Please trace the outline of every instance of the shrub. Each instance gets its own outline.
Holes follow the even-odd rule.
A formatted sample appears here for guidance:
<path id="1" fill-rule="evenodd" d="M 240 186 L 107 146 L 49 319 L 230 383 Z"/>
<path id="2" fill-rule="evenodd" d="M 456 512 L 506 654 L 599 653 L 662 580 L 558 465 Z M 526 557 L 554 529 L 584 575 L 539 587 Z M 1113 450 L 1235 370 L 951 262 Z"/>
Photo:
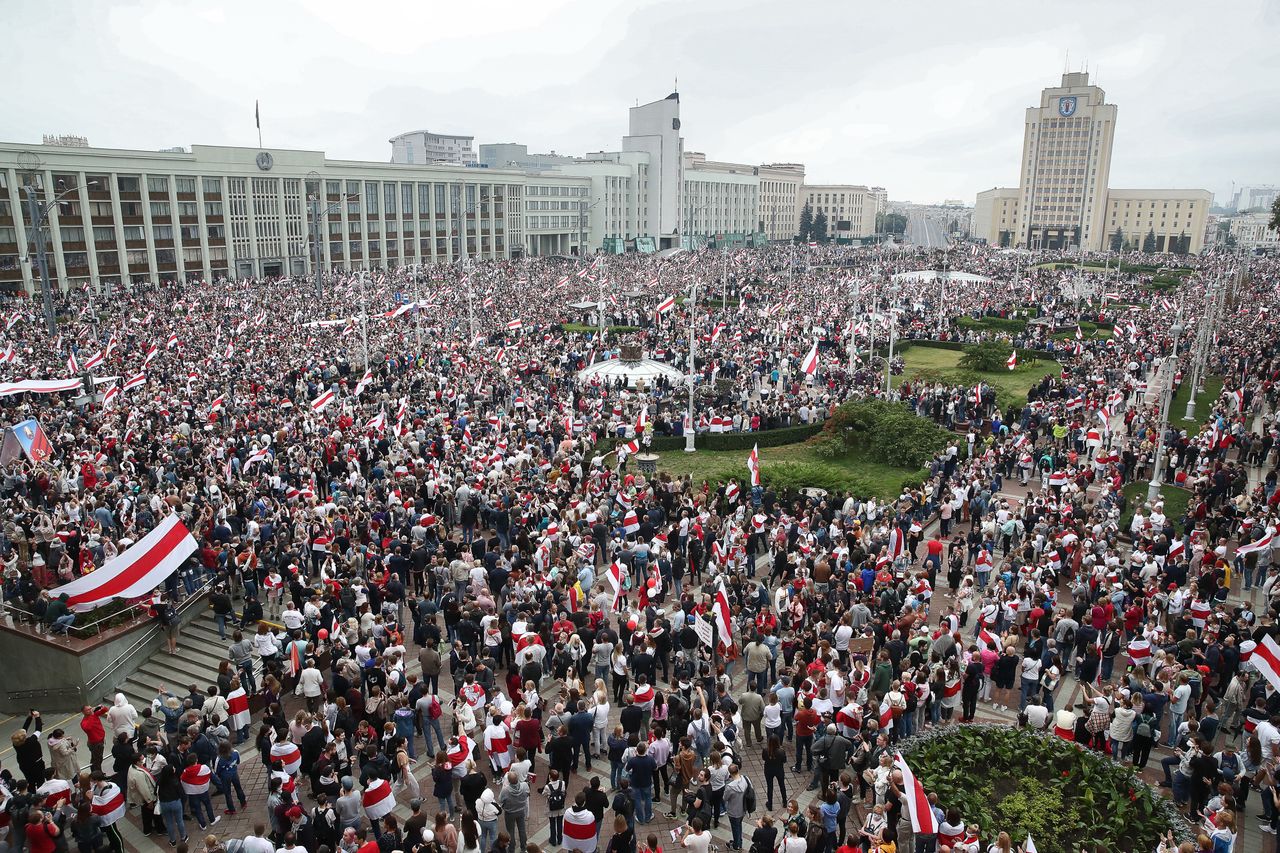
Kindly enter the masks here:
<path id="1" fill-rule="evenodd" d="M 714 434 L 702 434 L 697 437 L 697 445 L 700 450 L 750 450 L 753 446 L 772 447 L 796 443 L 806 440 L 823 430 L 821 423 L 755 432 L 737 432 Z M 684 447 L 686 439 L 682 436 L 654 436 L 651 449 L 657 452 L 675 450 Z"/>
<path id="2" fill-rule="evenodd" d="M 1012 347 L 1006 343 L 995 341 L 988 341 L 966 347 L 958 365 L 963 369 L 978 372 L 992 372 L 1007 369 L 1007 363 L 1012 351 Z"/>
<path id="3" fill-rule="evenodd" d="M 966 821 L 979 824 L 984 838 L 993 838 L 1003 830 L 1019 845 L 1031 834 L 1040 853 L 1074 853 L 1084 847 L 1113 850 L 1150 850 L 1156 847 L 1161 837 L 1171 828 L 1180 840 L 1191 840 L 1190 829 L 1171 804 L 1138 778 L 1132 769 L 1048 733 L 995 725 L 936 728 L 901 743 L 901 752 L 926 791 L 936 792 L 943 808 L 958 808 Z"/>
<path id="4" fill-rule="evenodd" d="M 897 467 L 911 469 L 922 469 L 946 447 L 949 434 L 929 420 L 916 416 L 905 404 L 876 400 L 850 401 L 838 407 L 828 420 L 820 437 L 809 441 L 817 452 L 828 458 L 859 448 L 872 460 Z"/>

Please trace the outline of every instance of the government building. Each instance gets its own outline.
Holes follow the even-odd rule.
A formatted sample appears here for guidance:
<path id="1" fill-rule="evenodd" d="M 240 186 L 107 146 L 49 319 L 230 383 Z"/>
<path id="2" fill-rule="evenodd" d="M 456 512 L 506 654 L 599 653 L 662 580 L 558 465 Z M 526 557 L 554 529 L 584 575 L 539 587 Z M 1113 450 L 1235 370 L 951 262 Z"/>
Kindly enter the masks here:
<path id="1" fill-rule="evenodd" d="M 473 146 L 473 137 L 414 130 L 392 138 L 391 163 L 332 159 L 321 151 L 198 145 L 157 151 L 93 148 L 80 137 L 47 137 L 43 144 L 0 143 L 0 293 L 33 292 L 39 280 L 35 233 L 43 234 L 51 283 L 60 289 L 148 282 L 310 274 L 318 261 L 321 269 L 356 270 L 538 255 L 644 252 L 681 248 L 755 246 L 796 236 L 802 199 L 819 197 L 832 222 L 832 237 L 869 238 L 885 201 L 884 189 L 850 185 L 806 189 L 804 165 L 790 163 L 756 165 L 722 162 L 684 149 L 678 92 L 662 99 L 630 108 L 621 148 L 578 156 L 530 155 L 523 145 Z"/>
<path id="2" fill-rule="evenodd" d="M 1064 73 L 1060 86 L 1043 89 L 1039 104 L 1026 110 L 1018 187 L 994 188 L 978 194 L 974 214 L 973 235 L 993 245 L 1033 249 L 1067 249 L 1083 246 L 1086 251 L 1100 251 L 1114 246 L 1138 248 L 1153 234 L 1156 252 L 1199 253 L 1203 247 L 1212 193 L 1199 189 L 1115 189 L 1108 186 L 1116 128 L 1117 106 L 1106 102 L 1104 90 L 1090 83 L 1087 72 Z"/>

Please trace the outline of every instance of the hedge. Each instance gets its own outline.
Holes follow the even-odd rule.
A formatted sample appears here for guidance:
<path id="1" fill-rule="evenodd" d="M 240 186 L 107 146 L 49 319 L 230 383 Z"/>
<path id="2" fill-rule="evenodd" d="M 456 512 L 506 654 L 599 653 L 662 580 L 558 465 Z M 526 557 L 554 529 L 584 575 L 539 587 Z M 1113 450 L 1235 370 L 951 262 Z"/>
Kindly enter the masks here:
<path id="1" fill-rule="evenodd" d="M 943 341 L 931 339 L 903 339 L 895 342 L 895 353 L 900 353 L 914 346 L 928 347 L 963 352 L 967 347 L 972 346 L 976 342 L 960 341 Z M 1019 355 L 1033 356 L 1039 360 L 1058 360 L 1062 354 L 1043 350 L 1018 347 Z"/>
<path id="2" fill-rule="evenodd" d="M 821 431 L 822 422 L 813 424 L 754 432 L 706 433 L 698 435 L 697 442 L 699 449 L 712 451 L 735 450 L 750 450 L 753 446 L 768 447 L 787 445 L 804 441 Z M 685 446 L 685 436 L 660 436 L 654 435 L 650 449 L 657 452 L 681 449 Z"/>
<path id="3" fill-rule="evenodd" d="M 562 330 L 568 333 L 593 334 L 599 332 L 599 327 L 595 325 L 591 325 L 576 323 L 561 323 Z M 614 334 L 629 333 L 639 331 L 640 327 L 625 325 L 610 325 L 605 327 L 606 334 Z"/>

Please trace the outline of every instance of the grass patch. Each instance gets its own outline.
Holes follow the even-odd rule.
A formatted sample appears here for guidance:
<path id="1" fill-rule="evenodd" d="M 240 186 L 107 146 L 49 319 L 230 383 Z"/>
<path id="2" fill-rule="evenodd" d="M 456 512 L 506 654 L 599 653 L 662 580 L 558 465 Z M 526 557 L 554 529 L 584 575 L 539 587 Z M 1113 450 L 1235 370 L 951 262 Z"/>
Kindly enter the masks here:
<path id="1" fill-rule="evenodd" d="M 1185 489 L 1166 483 L 1161 485 L 1159 493 L 1164 502 L 1164 514 L 1176 523 L 1187 513 L 1192 493 Z M 1146 502 L 1149 480 L 1142 480 L 1123 486 L 1123 492 L 1127 500 L 1126 510 L 1121 519 L 1121 531 L 1127 533 L 1136 509 L 1142 507 Z"/>
<path id="2" fill-rule="evenodd" d="M 797 443 L 776 447 L 761 448 L 759 452 L 761 473 L 767 483 L 779 488 L 812 486 L 834 491 L 847 491 L 859 496 L 873 495 L 886 500 L 897 499 L 905 485 L 920 482 L 926 474 L 925 470 L 912 471 L 872 461 L 855 452 L 829 459 L 822 458 L 806 443 Z M 678 449 L 659 453 L 658 469 L 674 476 L 690 475 L 696 485 L 705 480 L 712 484 L 734 477 L 741 483 L 748 481 L 749 473 L 746 466 L 747 451 L 712 451 L 700 450 L 691 454 Z"/>
<path id="3" fill-rule="evenodd" d="M 1218 376 L 1204 376 L 1203 389 L 1196 397 L 1195 413 L 1197 418 L 1192 422 L 1183 420 L 1191 393 L 1190 377 L 1181 385 L 1171 401 L 1169 414 L 1170 424 L 1187 430 L 1189 436 L 1196 436 L 1200 431 L 1201 427 L 1207 419 L 1212 408 L 1221 395 L 1223 387 L 1223 378 Z"/>
<path id="4" fill-rule="evenodd" d="M 968 383 L 975 378 L 994 386 L 999 394 L 1025 403 L 1028 391 L 1046 375 L 1056 374 L 1060 369 L 1058 362 L 1050 360 L 1031 361 L 1023 352 L 1019 352 L 1019 366 L 1013 371 L 972 372 L 959 369 L 958 364 L 963 352 L 927 347 L 912 347 L 902 355 L 905 366 L 902 375 L 892 378 L 895 385 L 920 373 L 936 373 L 945 381 L 963 382 Z"/>
<path id="5" fill-rule="evenodd" d="M 984 316 L 980 318 L 965 316 L 958 318 L 955 322 L 957 326 L 964 329 L 985 330 L 996 332 L 1016 333 L 1025 331 L 1028 321 L 1024 318 Z"/>
<path id="6" fill-rule="evenodd" d="M 1083 320 L 1078 324 L 1085 339 L 1106 339 L 1112 337 L 1113 333 L 1112 328 L 1100 325 L 1092 321 Z M 1054 333 L 1052 337 L 1056 340 L 1075 340 L 1075 329 L 1070 329 Z"/>

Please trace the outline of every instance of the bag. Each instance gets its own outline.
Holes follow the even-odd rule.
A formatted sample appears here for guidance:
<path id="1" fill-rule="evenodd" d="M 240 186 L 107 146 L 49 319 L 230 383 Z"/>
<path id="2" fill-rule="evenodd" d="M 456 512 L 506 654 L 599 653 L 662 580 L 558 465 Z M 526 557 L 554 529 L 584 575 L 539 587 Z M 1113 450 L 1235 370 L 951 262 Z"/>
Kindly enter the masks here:
<path id="1" fill-rule="evenodd" d="M 744 812 L 748 814 L 755 812 L 757 807 L 757 802 L 756 793 L 750 780 L 747 780 L 747 786 L 743 796 L 743 804 Z"/>
<path id="2" fill-rule="evenodd" d="M 1153 730 L 1151 724 L 1148 718 L 1140 717 L 1135 730 L 1135 735 L 1139 737 L 1148 738 L 1152 738 Z"/>
<path id="3" fill-rule="evenodd" d="M 430 707 L 428 713 L 431 720 L 439 719 L 442 715 L 442 705 L 437 697 Z"/>
<path id="4" fill-rule="evenodd" d="M 710 748 L 711 744 L 709 730 L 709 724 L 704 718 L 699 725 L 694 725 L 694 744 L 695 750 L 700 754 L 706 753 Z"/>
<path id="5" fill-rule="evenodd" d="M 554 789 L 549 784 L 546 795 L 547 799 L 547 807 L 549 811 L 559 810 L 564 808 L 566 797 L 566 792 L 565 783 L 561 780 Z"/>

